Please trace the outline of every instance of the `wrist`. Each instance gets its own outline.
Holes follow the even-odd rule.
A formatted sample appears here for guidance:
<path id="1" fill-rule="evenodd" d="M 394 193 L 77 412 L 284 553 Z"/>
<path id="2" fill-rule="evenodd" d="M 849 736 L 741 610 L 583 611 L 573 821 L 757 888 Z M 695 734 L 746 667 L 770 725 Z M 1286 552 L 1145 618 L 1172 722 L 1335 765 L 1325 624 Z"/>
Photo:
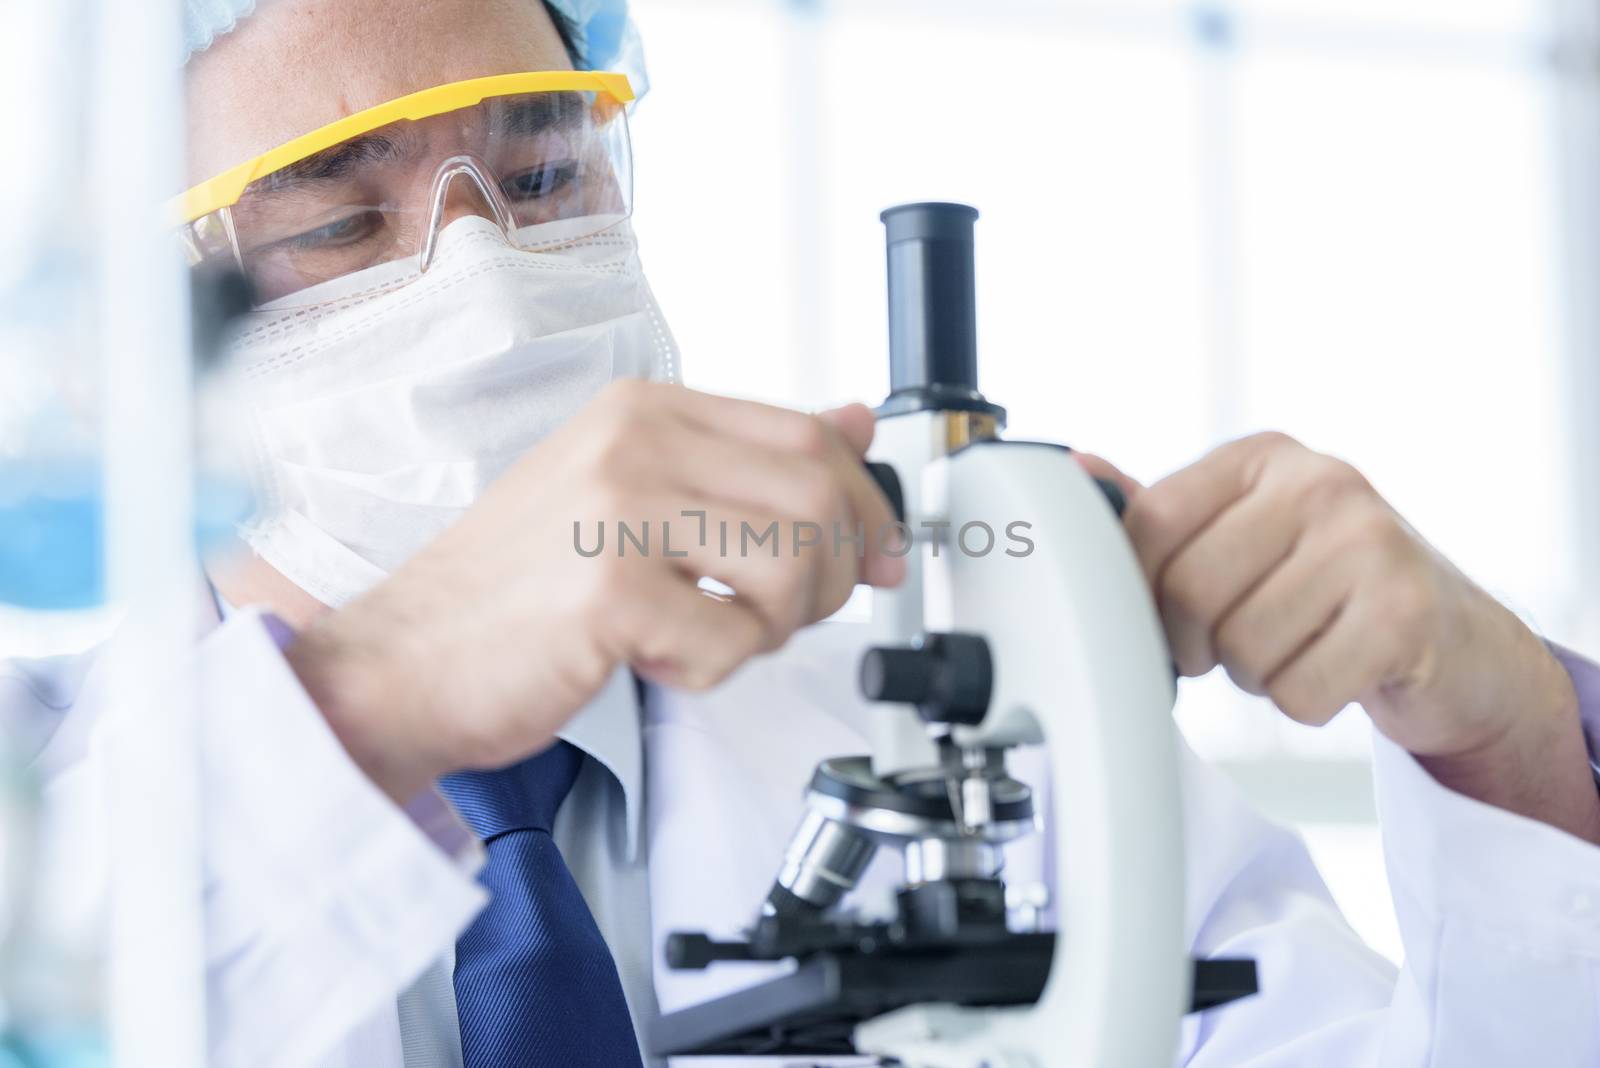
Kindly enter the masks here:
<path id="1" fill-rule="evenodd" d="M 404 805 L 430 785 L 444 769 L 434 769 L 425 755 L 406 745 L 402 735 L 408 715 L 405 699 L 408 689 L 397 670 L 397 660 L 382 645 L 362 638 L 358 627 L 350 626 L 344 612 L 327 614 L 302 633 L 285 654 L 288 663 L 344 748 L 365 775 L 397 804 Z"/>
<path id="2" fill-rule="evenodd" d="M 1577 695 L 1567 671 L 1541 644 L 1529 683 L 1510 692 L 1505 718 L 1498 730 L 1470 747 L 1447 753 L 1413 753 L 1418 761 L 1438 782 L 1454 791 L 1517 814 L 1543 822 L 1600 845 L 1600 799 L 1579 716 Z"/>

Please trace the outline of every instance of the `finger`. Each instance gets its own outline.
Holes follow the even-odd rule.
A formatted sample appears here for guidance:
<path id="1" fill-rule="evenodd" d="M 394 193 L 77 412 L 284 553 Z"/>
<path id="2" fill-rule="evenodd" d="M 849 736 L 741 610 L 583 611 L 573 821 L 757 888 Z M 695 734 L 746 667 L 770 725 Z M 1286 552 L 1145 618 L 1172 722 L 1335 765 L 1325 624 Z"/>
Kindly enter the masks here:
<path id="1" fill-rule="evenodd" d="M 1281 435 L 1258 435 L 1221 446 L 1196 463 L 1157 482 L 1130 502 L 1124 521 L 1146 576 L 1157 587 L 1162 571 L 1179 549 L 1254 485 L 1267 461 L 1277 452 L 1300 447 Z"/>
<path id="2" fill-rule="evenodd" d="M 1290 555 L 1302 530 L 1300 513 L 1278 493 L 1257 490 L 1236 501 L 1175 552 L 1161 574 L 1156 594 L 1174 659 L 1181 675 L 1194 676 L 1205 674 L 1219 663 L 1213 635 L 1220 621 Z"/>
<path id="3" fill-rule="evenodd" d="M 734 599 L 761 617 L 767 629 L 764 647 L 775 650 L 797 629 L 830 616 L 847 601 L 856 584 L 852 558 L 834 549 L 830 531 L 821 524 L 768 513 L 756 513 L 733 506 L 707 505 L 706 543 L 686 545 L 682 556 L 670 561 L 678 570 L 694 578 L 709 577 L 734 590 Z"/>
<path id="4" fill-rule="evenodd" d="M 832 463 L 719 434 L 695 424 L 684 424 L 668 446 L 654 450 L 644 460 L 651 472 L 643 477 L 656 484 L 682 486 L 685 499 L 711 499 L 749 506 L 762 513 L 818 524 L 830 537 L 835 526 L 853 539 L 853 519 L 847 495 Z M 854 539 L 842 546 L 852 565 L 852 584 L 862 553 Z"/>
<path id="5" fill-rule="evenodd" d="M 617 645 L 613 655 L 653 681 L 689 689 L 703 689 L 718 683 L 751 657 L 767 649 L 768 626 L 747 605 L 709 597 L 678 572 L 640 559 L 637 567 L 618 569 L 626 572 L 626 578 L 606 608 L 605 627 Z"/>
<path id="6" fill-rule="evenodd" d="M 843 444 L 828 449 L 819 457 L 828 467 L 844 495 L 845 508 L 836 521 L 838 525 L 825 528 L 830 536 L 838 535 L 836 559 L 829 567 L 840 574 L 849 574 L 852 583 L 858 581 L 881 587 L 897 586 L 904 578 L 906 565 L 902 555 L 892 555 L 897 518 L 882 489 L 870 474 L 853 446 Z"/>
<path id="7" fill-rule="evenodd" d="M 1381 683 L 1391 654 L 1358 599 L 1345 604 L 1331 622 L 1264 683 L 1267 693 L 1282 712 L 1298 722 L 1317 727 L 1327 723 L 1341 710 Z"/>
<path id="8" fill-rule="evenodd" d="M 844 441 L 840 429 L 829 422 L 809 413 L 753 401 L 710 394 L 672 385 L 663 385 L 659 387 L 661 405 L 687 419 L 723 433 L 772 448 L 809 453 L 819 451 L 824 444 L 843 445 Z M 856 453 L 858 460 L 865 452 L 864 444 Z M 852 423 L 856 417 L 845 416 L 846 423 Z"/>
<path id="9" fill-rule="evenodd" d="M 903 581 L 906 570 L 904 554 L 885 550 L 895 548 L 895 524 L 898 519 L 879 485 L 856 461 L 864 460 L 875 436 L 875 416 L 866 405 L 855 403 L 820 413 L 818 417 L 838 431 L 851 452 L 846 488 L 851 493 L 851 509 L 860 523 L 866 543 L 860 557 L 860 580 L 876 586 L 893 587 Z"/>
<path id="10" fill-rule="evenodd" d="M 828 463 L 844 493 L 849 509 L 849 520 L 844 525 L 844 533 L 851 534 L 858 523 L 865 535 L 858 573 L 860 580 L 878 586 L 896 586 L 904 579 L 905 560 L 884 551 L 885 534 L 893 529 L 895 518 L 886 499 L 861 462 L 870 442 L 852 405 L 833 413 L 858 440 L 850 441 L 832 420 L 782 408 L 679 389 L 670 400 L 682 416 L 714 430 Z"/>
<path id="11" fill-rule="evenodd" d="M 1237 686 L 1257 695 L 1266 693 L 1266 680 L 1279 673 L 1296 653 L 1307 646 L 1313 637 L 1328 627 L 1354 591 L 1365 566 L 1365 556 L 1349 550 L 1348 543 L 1333 529 L 1312 529 L 1304 534 L 1292 552 L 1218 622 L 1212 633 L 1217 656 Z"/>
<path id="12" fill-rule="evenodd" d="M 880 489 L 857 459 L 830 447 L 821 458 L 798 452 L 784 452 L 690 427 L 681 442 L 682 458 L 671 461 L 682 468 L 684 477 L 695 489 L 750 503 L 761 511 L 786 518 L 786 538 L 794 524 L 812 524 L 817 529 L 793 530 L 796 538 L 811 539 L 824 573 L 824 585 L 830 590 L 842 586 L 849 592 L 858 581 L 881 586 L 897 584 L 904 576 L 904 562 L 884 552 L 885 547 L 894 548 L 893 514 Z"/>
<path id="13" fill-rule="evenodd" d="M 871 445 L 875 432 L 875 418 L 870 408 L 860 403 L 854 403 L 818 413 L 818 417 L 834 426 L 857 454 L 864 457 Z"/>
<path id="14" fill-rule="evenodd" d="M 691 495 L 665 484 L 631 492 L 628 505 L 613 519 L 610 545 L 599 535 L 599 552 L 623 559 L 647 559 L 662 564 L 692 584 L 707 576 L 732 589 L 738 602 L 759 617 L 765 629 L 763 648 L 776 649 L 798 628 L 827 617 L 844 604 L 855 587 L 854 558 L 834 547 L 831 525 L 753 508 L 737 502 Z"/>

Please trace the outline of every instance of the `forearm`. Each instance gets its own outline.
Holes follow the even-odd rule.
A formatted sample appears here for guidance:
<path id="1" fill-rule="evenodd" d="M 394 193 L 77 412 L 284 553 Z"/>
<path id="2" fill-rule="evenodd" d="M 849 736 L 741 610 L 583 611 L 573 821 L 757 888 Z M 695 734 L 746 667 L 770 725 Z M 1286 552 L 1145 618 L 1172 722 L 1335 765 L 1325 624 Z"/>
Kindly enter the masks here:
<path id="1" fill-rule="evenodd" d="M 286 653 L 288 663 L 342 745 L 365 774 L 396 803 L 403 805 L 429 786 L 444 768 L 429 760 L 431 754 L 415 752 L 396 742 L 408 702 L 397 699 L 390 673 L 393 658 L 387 658 L 334 617 L 326 617 L 303 632 Z"/>

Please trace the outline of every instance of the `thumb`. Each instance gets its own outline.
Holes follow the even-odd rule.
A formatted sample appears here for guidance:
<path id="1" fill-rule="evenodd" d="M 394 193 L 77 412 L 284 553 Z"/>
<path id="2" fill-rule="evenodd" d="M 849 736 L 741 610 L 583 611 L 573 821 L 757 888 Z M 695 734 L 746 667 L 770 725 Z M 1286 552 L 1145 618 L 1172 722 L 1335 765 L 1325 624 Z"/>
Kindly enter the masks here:
<path id="1" fill-rule="evenodd" d="M 870 408 L 860 403 L 854 403 L 817 413 L 818 417 L 834 427 L 857 454 L 864 456 L 871 444 L 875 430 L 875 418 Z"/>

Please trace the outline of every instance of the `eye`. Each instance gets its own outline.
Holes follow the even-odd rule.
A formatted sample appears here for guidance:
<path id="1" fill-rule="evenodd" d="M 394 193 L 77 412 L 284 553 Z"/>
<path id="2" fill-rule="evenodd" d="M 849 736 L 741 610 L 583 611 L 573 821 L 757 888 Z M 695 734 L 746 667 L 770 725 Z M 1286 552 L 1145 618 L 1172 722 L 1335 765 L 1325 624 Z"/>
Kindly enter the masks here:
<path id="1" fill-rule="evenodd" d="M 273 243 L 284 250 L 304 252 L 338 248 L 353 244 L 371 235 L 382 223 L 381 212 L 364 211 L 333 220 L 318 227 Z"/>
<path id="2" fill-rule="evenodd" d="M 581 168 L 576 159 L 549 163 L 509 177 L 502 181 L 502 188 L 512 201 L 523 201 L 543 199 L 565 191 L 578 181 Z"/>

